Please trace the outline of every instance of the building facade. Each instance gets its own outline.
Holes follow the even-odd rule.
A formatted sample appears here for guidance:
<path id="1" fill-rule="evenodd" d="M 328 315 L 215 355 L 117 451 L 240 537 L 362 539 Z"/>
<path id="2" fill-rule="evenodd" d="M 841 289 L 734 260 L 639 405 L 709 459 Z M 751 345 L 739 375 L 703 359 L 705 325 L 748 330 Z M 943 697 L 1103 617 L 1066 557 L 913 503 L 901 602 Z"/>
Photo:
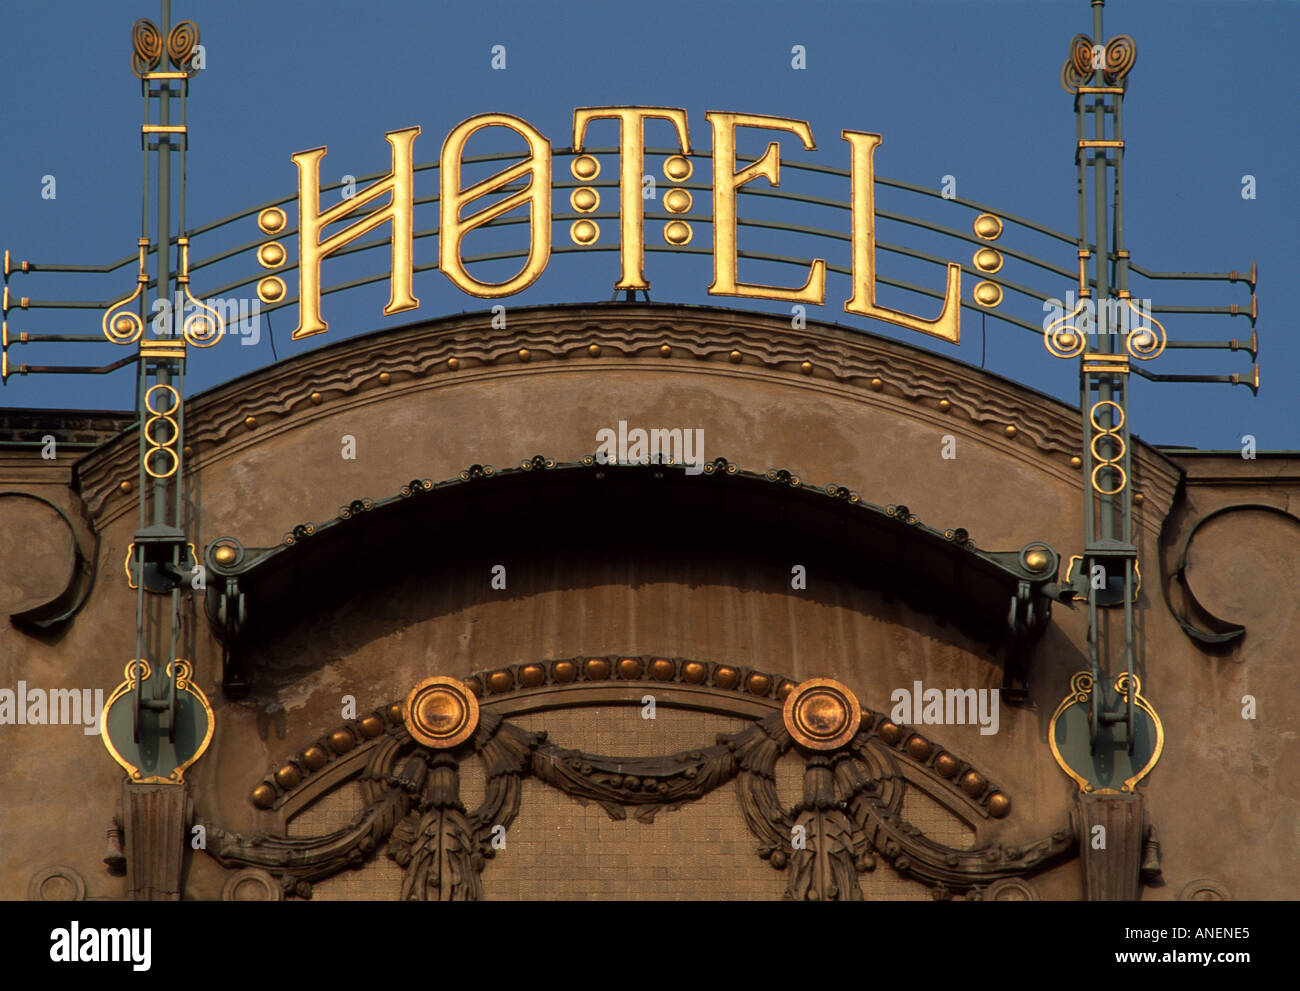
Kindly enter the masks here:
<path id="1" fill-rule="evenodd" d="M 1133 448 L 1140 587 L 1136 671 L 1161 741 L 1149 769 L 1114 745 L 1114 787 L 1083 790 L 1066 769 L 1074 724 L 1058 711 L 1088 669 L 1086 613 L 1063 581 L 1082 532 L 1077 410 L 989 373 L 876 336 L 723 308 L 615 303 L 513 311 L 508 331 L 491 332 L 488 312 L 437 319 L 323 348 L 207 392 L 187 404 L 187 529 L 206 568 L 205 587 L 181 595 L 181 649 L 213 718 L 180 727 L 212 738 L 178 784 L 130 783 L 98 735 L 65 725 L 5 725 L 6 897 L 215 898 L 1288 898 L 1295 888 L 1296 796 L 1286 782 L 1293 734 L 1242 707 L 1283 705 L 1294 693 L 1286 664 L 1294 631 L 1296 457 Z M 137 644 L 129 558 L 136 533 L 138 439 L 129 414 L 7 412 L 4 450 L 5 686 L 34 693 L 78 684 L 112 690 Z M 632 430 L 703 428 L 702 469 L 594 456 L 612 410 Z M 1016 599 L 1039 610 L 1034 622 L 1013 622 Z M 57 459 L 38 457 L 43 434 L 60 441 Z M 1110 833 L 1105 851 L 1090 847 L 1097 824 Z"/>
<path id="2" fill-rule="evenodd" d="M 415 162 L 416 125 L 386 133 L 390 171 L 323 187 L 320 148 L 291 155 L 299 183 L 293 195 L 193 228 L 184 215 L 191 81 L 205 66 L 197 28 L 162 2 L 160 24 L 136 22 L 130 59 L 144 99 L 142 224 L 130 256 L 102 267 L 32 264 L 5 252 L 0 384 L 15 375 L 137 373 L 133 411 L 0 409 L 0 609 L 0 897 L 40 900 L 510 900 L 514 899 L 1203 900 L 1292 898 L 1300 877 L 1293 643 L 1300 630 L 1300 454 L 1151 447 L 1130 432 L 1130 377 L 1259 387 L 1259 368 L 1218 375 L 1147 371 L 1168 347 L 1258 354 L 1256 272 L 1168 273 L 1138 266 L 1124 243 L 1121 107 L 1137 52 L 1131 37 L 1105 35 L 1095 0 L 1092 34 L 1074 37 L 1059 77 L 1077 119 L 1078 235 L 874 172 L 881 134 L 841 130 L 847 170 L 782 156 L 816 148 L 806 120 L 710 111 L 711 150 L 692 145 L 682 107 L 577 107 L 568 148 L 513 114 L 479 113 L 449 131 L 436 161 Z M 390 289 L 382 314 L 414 321 L 369 333 L 336 315 L 335 340 L 186 398 L 186 367 L 242 324 L 248 302 L 297 312 L 294 342 L 330 331 L 322 298 L 378 282 Z M 1018 326 L 1080 374 L 1077 405 L 871 329 L 886 325 L 957 346 L 964 312 Z M 649 301 L 646 252 L 680 252 L 712 230 L 712 296 L 781 301 L 783 313 Z M 553 252 L 619 251 L 612 302 L 504 307 L 544 272 Z M 880 214 L 950 245 L 943 257 L 876 239 L 876 186 L 942 205 L 945 215 Z M 112 300 L 31 299 L 27 280 L 45 273 L 117 278 Z M 436 271 L 483 308 L 416 317 L 415 275 Z M 1193 340 L 1165 331 L 1169 313 L 1250 321 L 1249 339 Z M 1152 306 L 1140 293 L 1159 280 L 1211 282 L 1231 303 Z M 27 347 L 125 347 L 109 365 L 27 363 Z M 94 310 L 97 334 L 46 333 L 27 310 Z M 816 259 L 759 252 L 757 228 L 816 239 Z M 794 285 L 740 282 L 740 258 L 797 268 Z M 843 278 L 845 326 L 807 319 L 807 306 L 827 306 L 827 272 Z M 833 200 L 781 188 L 783 169 L 841 184 Z M 1040 326 L 1019 316 L 1051 301 L 1043 271 L 1072 293 Z M 467 141 L 483 130 L 526 151 L 466 157 Z M 877 271 L 877 250 L 930 273 L 923 285 Z M 736 157 L 738 129 L 772 139 L 753 161 Z M 785 213 L 758 220 L 736 206 L 755 191 Z M 466 255 L 464 240 L 481 229 L 502 239 L 488 255 Z M 796 212 L 809 203 L 838 211 L 836 231 Z M 484 262 L 519 264 L 505 281 L 485 282 Z M 1049 239 L 1051 257 L 1022 249 L 1021 235 Z M 231 283 L 196 298 L 190 276 Z M 647 146 L 647 127 L 676 143 Z"/>

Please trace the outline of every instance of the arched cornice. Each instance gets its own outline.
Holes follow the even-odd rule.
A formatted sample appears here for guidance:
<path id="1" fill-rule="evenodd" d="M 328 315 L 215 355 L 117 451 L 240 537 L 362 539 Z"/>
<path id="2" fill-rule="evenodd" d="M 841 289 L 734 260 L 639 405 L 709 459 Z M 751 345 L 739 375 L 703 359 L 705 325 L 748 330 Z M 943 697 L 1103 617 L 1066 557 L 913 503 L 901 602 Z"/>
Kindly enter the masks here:
<path id="1" fill-rule="evenodd" d="M 617 370 L 676 375 L 697 374 L 775 381 L 799 390 L 846 397 L 971 436 L 1064 481 L 1079 479 L 1069 460 L 1080 452 L 1078 410 L 1034 390 L 940 354 L 867 333 L 813 322 L 796 329 L 788 317 L 704 306 L 611 303 L 511 308 L 507 328 L 493 328 L 490 313 L 462 314 L 350 338 L 243 376 L 192 398 L 186 406 L 187 473 L 200 471 L 257 443 L 325 415 L 418 391 L 522 376 Z M 130 434 L 91 454 L 77 465 L 77 479 L 89 510 L 103 525 L 133 509 L 136 495 L 121 488 L 135 478 L 136 443 Z M 1137 442 L 1134 449 L 1135 482 L 1148 504 L 1139 519 L 1155 533 L 1171 503 L 1179 471 L 1153 448 Z"/>

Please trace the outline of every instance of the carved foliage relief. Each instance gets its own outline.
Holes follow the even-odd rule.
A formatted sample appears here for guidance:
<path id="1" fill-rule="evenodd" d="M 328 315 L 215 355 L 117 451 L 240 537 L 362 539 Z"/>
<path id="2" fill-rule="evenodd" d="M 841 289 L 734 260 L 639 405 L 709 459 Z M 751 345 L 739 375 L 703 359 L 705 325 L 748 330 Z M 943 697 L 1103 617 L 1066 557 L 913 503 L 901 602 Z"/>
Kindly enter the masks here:
<path id="1" fill-rule="evenodd" d="M 900 815 L 908 788 L 921 788 L 969 824 L 1009 815 L 1012 800 L 970 765 L 880 713 L 862 709 L 847 687 L 823 678 L 797 684 L 771 675 L 664 657 L 560 660 L 507 672 L 483 673 L 465 681 L 444 677 L 427 678 L 406 697 L 326 735 L 272 773 L 251 792 L 253 804 L 284 816 L 347 782 L 359 780 L 366 806 L 345 828 L 319 836 L 240 835 L 200 817 L 208 832 L 208 852 L 227 868 L 264 871 L 286 896 L 311 897 L 311 883 L 364 863 L 382 846 L 403 872 L 401 900 L 481 900 L 482 876 L 521 809 L 521 782 L 530 777 L 579 801 L 597 804 L 616 821 L 632 815 L 643 824 L 731 783 L 757 855 L 786 876 L 785 898 L 800 900 L 862 900 L 859 875 L 885 865 L 928 886 L 935 898 L 978 897 L 991 885 L 1030 874 L 1076 853 L 1076 839 L 1068 827 L 1020 848 L 991 843 L 964 850 L 933 840 Z M 750 716 L 751 724 L 691 750 L 659 756 L 605 757 L 551 742 L 545 731 L 525 731 L 506 717 L 526 710 L 529 692 L 590 692 L 621 666 L 639 676 L 673 680 L 672 691 L 708 695 L 689 707 Z M 777 759 L 793 752 L 803 763 L 801 799 L 786 807 L 776 792 Z M 460 766 L 472 758 L 482 762 L 486 784 L 482 804 L 469 811 L 460 798 Z M 759 700 L 743 694 L 758 678 L 771 688 Z M 529 685 L 533 668 L 545 673 Z"/>

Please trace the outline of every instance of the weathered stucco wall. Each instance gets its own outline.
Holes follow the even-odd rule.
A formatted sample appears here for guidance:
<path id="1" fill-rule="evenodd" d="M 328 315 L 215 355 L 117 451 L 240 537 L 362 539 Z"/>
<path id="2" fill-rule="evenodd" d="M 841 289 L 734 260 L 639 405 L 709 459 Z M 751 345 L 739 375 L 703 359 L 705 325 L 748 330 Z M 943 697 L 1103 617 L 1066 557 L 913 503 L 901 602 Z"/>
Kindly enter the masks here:
<path id="1" fill-rule="evenodd" d="M 413 478 L 449 479 L 473 463 L 507 467 L 538 453 L 566 462 L 594 452 L 601 427 L 703 429 L 705 458 L 723 457 L 748 469 L 786 468 L 810 485 L 845 484 L 874 504 L 903 504 L 933 527 L 966 527 L 982 549 L 1013 550 L 1042 539 L 1066 558 L 1083 550 L 1077 412 L 1021 386 L 893 341 L 749 313 L 624 304 L 511 311 L 509 330 L 492 330 L 488 314 L 471 314 L 339 343 L 212 390 L 186 407 L 194 541 L 200 549 L 225 534 L 251 547 L 276 545 L 295 524 L 328 520 L 352 499 L 388 497 Z M 949 626 L 874 592 L 809 575 L 807 591 L 789 589 L 790 563 L 716 558 L 705 545 L 679 547 L 655 518 L 566 521 L 576 552 L 555 558 L 530 551 L 530 531 L 511 519 L 437 520 L 439 525 L 515 535 L 507 591 L 492 590 L 486 569 L 454 560 L 420 561 L 417 580 L 395 585 L 378 573 L 339 573 L 354 601 L 327 616 L 289 617 L 261 653 L 265 667 L 249 700 L 230 702 L 220 692 L 220 648 L 192 605 L 187 648 L 218 717 L 212 747 L 188 775 L 198 811 L 232 829 L 255 832 L 261 816 L 247 796 L 266 771 L 341 722 L 342 696 L 355 695 L 359 713 L 401 699 L 420 678 L 553 658 L 615 654 L 684 657 L 747 666 L 792 678 L 836 677 L 868 707 L 887 712 L 896 687 L 999 687 L 1001 660 Z M 1222 464 L 1227 481 L 1211 482 L 1200 459 L 1179 496 L 1180 468 L 1141 444 L 1135 454 L 1141 570 L 1138 673 L 1166 728 L 1165 755 L 1142 788 L 1162 846 L 1164 884 L 1144 889 L 1144 898 L 1176 898 L 1192 880 L 1217 879 L 1237 898 L 1291 898 L 1300 879 L 1295 735 L 1288 644 L 1295 635 L 1300 529 L 1282 515 L 1227 514 L 1198 533 L 1189 579 L 1202 606 L 1247 626 L 1246 640 L 1222 653 L 1204 651 L 1178 628 L 1161 595 L 1161 526 L 1166 568 L 1178 537 L 1208 510 L 1246 500 L 1281 506 L 1300 491 L 1296 462 L 1284 462 L 1262 486 L 1257 463 Z M 753 854 L 731 787 L 651 824 L 600 825 L 604 813 L 532 784 L 506 853 L 484 873 L 488 897 L 665 897 L 687 875 L 712 891 L 721 842 Z M 85 547 L 98 529 L 97 583 L 77 619 L 51 638 L 0 631 L 0 686 L 115 687 L 135 650 L 134 599 L 122 569 L 136 523 L 134 434 L 84 457 L 75 470 L 9 449 L 0 461 L 0 489 L 40 490 L 75 519 Z M 25 897 L 31 875 L 52 862 L 80 872 L 91 897 L 121 897 L 125 883 L 103 869 L 103 837 L 124 777 L 99 740 L 75 727 L 0 726 L 0 896 Z M 1001 707 L 996 735 L 971 725 L 927 727 L 926 734 L 997 781 L 1015 803 L 1006 820 L 984 824 L 981 838 L 1023 844 L 1068 825 L 1075 790 L 1046 747 L 1048 723 L 1074 672 L 1086 667 L 1084 609 L 1057 606 L 1032 668 L 1028 704 Z M 66 568 L 69 539 L 32 509 L 5 519 L 1 587 L 12 601 L 38 599 Z M 605 709 L 536 714 L 524 718 L 567 746 L 608 753 L 631 733 Z M 734 728 L 734 719 L 693 714 L 644 732 L 668 752 Z M 396 896 L 396 867 L 382 853 L 351 881 L 323 882 L 320 896 Z M 187 897 L 219 898 L 226 872 L 204 855 L 191 856 Z M 926 889 L 881 867 L 862 878 L 867 897 L 926 897 Z M 1044 898 L 1080 897 L 1079 864 L 1072 860 L 1031 881 Z M 747 881 L 735 872 L 734 897 L 779 897 L 780 876 L 755 857 Z M 1243 694 L 1258 698 L 1258 718 L 1241 719 Z M 530 853 L 551 863 L 550 874 L 522 868 Z M 345 435 L 355 439 L 356 460 L 341 458 Z M 601 881 L 631 869 L 644 881 Z M 944 459 L 945 435 L 954 439 L 956 458 Z M 321 810 L 321 825 L 347 815 Z"/>

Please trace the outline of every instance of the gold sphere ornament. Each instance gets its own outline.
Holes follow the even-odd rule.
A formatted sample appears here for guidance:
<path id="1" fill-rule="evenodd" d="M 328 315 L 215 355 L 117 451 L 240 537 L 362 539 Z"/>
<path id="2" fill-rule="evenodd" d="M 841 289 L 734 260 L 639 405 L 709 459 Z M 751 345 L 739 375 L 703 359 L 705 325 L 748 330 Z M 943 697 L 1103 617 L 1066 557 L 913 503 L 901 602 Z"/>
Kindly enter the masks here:
<path id="1" fill-rule="evenodd" d="M 665 176 L 672 181 L 679 182 L 689 179 L 693 172 L 693 164 L 685 156 L 675 155 L 665 160 L 663 168 Z"/>
<path id="2" fill-rule="evenodd" d="M 283 280 L 275 276 L 270 276 L 259 280 L 257 287 L 257 294 L 260 300 L 267 303 L 274 303 L 284 298 L 286 294 L 286 287 Z"/>
<path id="3" fill-rule="evenodd" d="M 638 660 L 630 658 L 626 658 L 621 660 L 617 666 L 618 674 L 625 680 L 634 680 L 640 677 L 642 668 L 641 664 Z"/>
<path id="4" fill-rule="evenodd" d="M 319 770 L 325 766 L 329 758 L 327 753 L 321 746 L 312 746 L 303 752 L 302 757 L 303 762 L 310 770 L 314 771 Z"/>
<path id="5" fill-rule="evenodd" d="M 740 675 L 736 669 L 728 667 L 719 667 L 714 674 L 714 684 L 719 687 L 725 690 L 730 690 L 736 688 L 739 683 Z"/>
<path id="6" fill-rule="evenodd" d="M 891 746 L 895 745 L 902 739 L 903 731 L 901 727 L 889 721 L 881 722 L 878 733 L 882 740 Z"/>
<path id="7" fill-rule="evenodd" d="M 807 680 L 797 685 L 786 697 L 782 711 L 784 724 L 795 742 L 806 749 L 829 751 L 845 746 L 857 732 L 861 723 L 861 708 L 852 691 L 842 684 L 831 679 L 819 678 Z"/>
<path id="8" fill-rule="evenodd" d="M 1050 556 L 1043 550 L 1039 549 L 1035 549 L 1028 552 L 1025 557 L 1025 563 L 1032 571 L 1042 571 L 1047 567 L 1050 561 Z"/>
<path id="9" fill-rule="evenodd" d="M 471 737 L 478 726 L 480 713 L 477 698 L 460 680 L 446 676 L 434 676 L 419 683 L 409 693 L 404 705 L 405 723 L 412 737 L 424 746 L 439 749 L 453 748 Z"/>
<path id="10" fill-rule="evenodd" d="M 906 751 L 913 759 L 919 762 L 923 762 L 927 760 L 933 751 L 933 745 L 923 737 L 919 735 L 913 735 L 908 741 L 906 745 Z"/>
<path id="11" fill-rule="evenodd" d="M 751 694 L 759 696 L 765 696 L 771 688 L 772 682 L 770 676 L 755 673 L 750 675 L 746 683 L 746 689 Z"/>
<path id="12" fill-rule="evenodd" d="M 683 214 L 688 212 L 693 204 L 693 197 L 689 192 L 683 189 L 672 189 L 664 194 L 663 202 L 667 211 L 676 214 Z"/>
<path id="13" fill-rule="evenodd" d="M 230 544 L 218 544 L 213 551 L 213 558 L 218 564 L 225 565 L 233 564 L 237 556 L 237 551 L 236 547 Z"/>
<path id="14" fill-rule="evenodd" d="M 980 795 L 986 787 L 987 783 L 985 779 L 979 774 L 973 770 L 967 772 L 960 780 L 960 785 L 963 791 L 969 796 L 974 798 Z"/>
<path id="15" fill-rule="evenodd" d="M 976 217 L 973 223 L 973 232 L 983 240 L 996 240 L 1002 232 L 1003 226 L 1000 219 L 990 213 L 983 213 Z"/>
<path id="16" fill-rule="evenodd" d="M 274 268 L 282 264 L 286 256 L 284 246 L 277 242 L 269 242 L 258 249 L 257 255 L 259 263 L 266 268 Z"/>
<path id="17" fill-rule="evenodd" d="M 812 363 L 808 361 L 801 362 L 800 369 L 804 375 L 811 375 L 814 369 L 814 367 Z"/>
<path id="18" fill-rule="evenodd" d="M 1001 253 L 991 248 L 986 247 L 977 250 L 973 257 L 973 263 L 976 268 L 983 272 L 991 274 L 999 271 L 1003 264 L 1003 257 Z"/>
<path id="19" fill-rule="evenodd" d="M 588 187 L 579 187 L 573 191 L 570 197 L 570 203 L 574 210 L 581 213 L 588 213 L 594 211 L 599 205 L 600 199 L 597 191 Z"/>
<path id="20" fill-rule="evenodd" d="M 960 765 L 959 760 L 952 755 L 945 752 L 939 755 L 935 760 L 934 765 L 935 770 L 942 776 L 946 778 L 950 778 L 955 775 Z"/>
<path id="21" fill-rule="evenodd" d="M 989 308 L 993 308 L 999 305 L 1003 297 L 1003 291 L 1001 287 L 993 282 L 986 280 L 976 284 L 973 291 L 973 298 L 980 305 Z"/>
<path id="22" fill-rule="evenodd" d="M 561 683 L 569 683 L 575 680 L 577 673 L 576 665 L 570 661 L 560 661 L 553 666 L 552 673 L 555 681 Z"/>
<path id="23" fill-rule="evenodd" d="M 590 155 L 582 155 L 573 159 L 570 165 L 571 173 L 575 179 L 582 181 L 588 181 L 596 178 L 600 172 L 600 162 Z"/>
<path id="24" fill-rule="evenodd" d="M 258 217 L 258 226 L 264 233 L 273 235 L 278 233 L 285 228 L 287 218 L 284 210 L 277 207 L 270 207 L 261 211 Z"/>
<path id="25" fill-rule="evenodd" d="M 571 225 L 570 232 L 571 240 L 576 244 L 583 246 L 593 244 L 599 239 L 599 227 L 591 221 L 583 219 L 575 222 Z"/>
<path id="26" fill-rule="evenodd" d="M 675 246 L 683 246 L 690 243 L 693 234 L 691 226 L 684 222 L 675 220 L 668 223 L 664 229 L 664 238 L 666 242 Z"/>

